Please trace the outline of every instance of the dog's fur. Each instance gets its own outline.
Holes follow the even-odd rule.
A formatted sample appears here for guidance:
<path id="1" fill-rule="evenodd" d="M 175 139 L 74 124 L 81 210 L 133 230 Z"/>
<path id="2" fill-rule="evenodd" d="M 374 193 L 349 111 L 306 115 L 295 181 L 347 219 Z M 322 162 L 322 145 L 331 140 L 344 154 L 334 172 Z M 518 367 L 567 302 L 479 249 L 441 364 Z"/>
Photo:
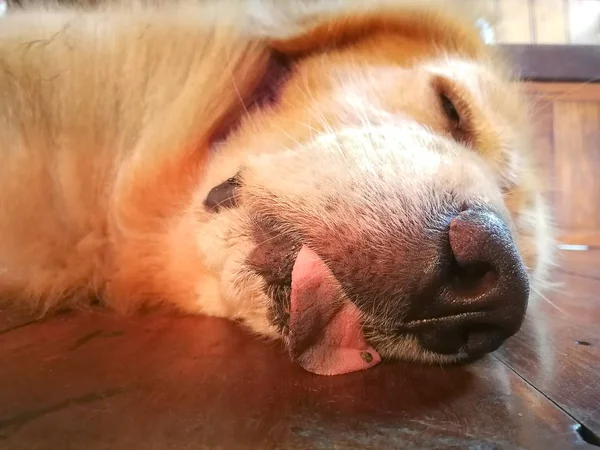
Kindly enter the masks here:
<path id="1" fill-rule="evenodd" d="M 527 107 L 501 58 L 481 40 L 473 21 L 444 1 L 440 8 L 419 2 L 385 1 L 223 2 L 216 0 L 137 4 L 107 3 L 99 7 L 32 5 L 10 11 L 0 22 L 0 295 L 12 305 L 45 311 L 100 301 L 109 308 L 127 313 L 158 306 L 238 320 L 263 337 L 282 337 L 272 290 L 287 287 L 267 285 L 270 272 L 287 271 L 277 281 L 289 277 L 290 262 L 302 239 L 323 247 L 325 241 L 357 241 L 384 255 L 393 234 L 407 265 L 436 258 L 422 241 L 421 232 L 446 205 L 473 200 L 493 206 L 509 222 L 535 292 L 543 287 L 552 258 L 552 234 L 539 180 L 531 156 Z M 421 350 L 413 338 L 388 334 L 384 331 L 402 317 L 403 303 L 382 310 L 362 311 L 373 329 L 370 339 L 386 357 L 440 361 L 453 360 Z M 252 108 L 248 101 L 276 56 L 291 61 L 291 69 L 272 104 Z M 210 189 L 238 173 L 237 207 L 208 211 L 204 203 Z M 458 129 L 440 106 L 440 91 L 453 102 L 462 120 Z M 225 134 L 226 127 L 240 120 L 234 131 Z"/>

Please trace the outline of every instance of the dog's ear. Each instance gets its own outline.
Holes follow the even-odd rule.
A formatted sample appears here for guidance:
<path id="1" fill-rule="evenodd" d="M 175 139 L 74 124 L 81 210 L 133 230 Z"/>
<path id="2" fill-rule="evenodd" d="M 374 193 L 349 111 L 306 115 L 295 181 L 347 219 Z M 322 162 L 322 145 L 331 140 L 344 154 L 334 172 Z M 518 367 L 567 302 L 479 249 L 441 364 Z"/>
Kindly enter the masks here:
<path id="1" fill-rule="evenodd" d="M 477 58 L 485 54 L 485 42 L 482 35 L 485 30 L 479 30 L 482 24 L 487 25 L 490 21 L 490 15 L 483 10 L 470 9 L 463 4 L 459 14 L 450 14 L 451 2 L 444 2 L 444 8 L 431 6 L 430 2 L 406 2 L 406 6 L 402 6 L 401 2 L 383 2 L 379 0 L 374 0 L 365 4 L 357 2 L 348 2 L 338 9 L 332 5 L 322 11 L 314 10 L 300 15 L 300 20 L 294 16 L 295 12 L 288 12 L 286 19 L 290 20 L 290 26 L 279 29 L 287 29 L 285 35 L 270 39 L 270 44 L 273 49 L 289 56 L 301 56 L 308 53 L 317 52 L 350 44 L 370 35 L 382 33 L 395 33 L 411 39 L 436 43 L 439 48 L 458 52 L 467 57 Z"/>

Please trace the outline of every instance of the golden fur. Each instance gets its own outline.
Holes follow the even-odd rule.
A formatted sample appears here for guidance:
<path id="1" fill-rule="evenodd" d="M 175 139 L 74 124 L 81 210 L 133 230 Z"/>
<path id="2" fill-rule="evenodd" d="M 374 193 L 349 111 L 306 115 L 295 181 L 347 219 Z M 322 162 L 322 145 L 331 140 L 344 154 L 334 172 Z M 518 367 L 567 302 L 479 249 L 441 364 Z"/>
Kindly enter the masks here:
<path id="1" fill-rule="evenodd" d="M 535 290 L 542 289 L 552 257 L 552 236 L 542 190 L 531 156 L 527 107 L 495 47 L 485 45 L 464 9 L 452 14 L 445 1 L 442 7 L 424 6 L 425 2 L 377 1 L 236 2 L 236 6 L 215 0 L 136 4 L 112 2 L 95 8 L 33 4 L 9 12 L 0 22 L 0 296 L 12 306 L 44 311 L 100 301 L 109 308 L 128 313 L 147 307 L 164 306 L 239 320 L 261 336 L 280 336 L 268 317 L 268 302 L 260 277 L 245 270 L 244 261 L 257 244 L 250 236 L 252 211 L 272 211 L 290 222 L 310 226 L 311 217 L 328 217 L 322 196 L 339 194 L 339 187 L 329 179 L 345 179 L 340 172 L 365 176 L 335 159 L 342 146 L 355 166 L 410 167 L 410 176 L 420 180 L 434 169 L 437 182 L 463 196 L 478 196 L 506 213 Z M 274 50 L 294 58 L 294 68 L 275 105 L 248 111 L 243 104 L 265 72 Z M 209 190 L 244 167 L 243 207 L 213 215 L 202 204 Z M 468 130 L 453 136 L 433 90 L 445 89 L 468 119 Z M 381 349 L 386 356 L 427 359 L 411 340 Z M 239 128 L 216 146 L 213 136 L 236 116 L 242 116 Z M 404 185 L 409 198 L 435 204 L 417 181 Z M 429 150 L 442 145 L 444 152 Z"/>

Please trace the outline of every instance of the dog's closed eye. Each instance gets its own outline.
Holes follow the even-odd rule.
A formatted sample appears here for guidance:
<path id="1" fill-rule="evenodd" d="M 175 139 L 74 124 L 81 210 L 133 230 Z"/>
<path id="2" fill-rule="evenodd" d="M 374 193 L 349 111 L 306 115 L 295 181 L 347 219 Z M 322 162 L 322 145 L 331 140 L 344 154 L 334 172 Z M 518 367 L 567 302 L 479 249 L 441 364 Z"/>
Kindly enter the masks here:
<path id="1" fill-rule="evenodd" d="M 470 123 L 471 114 L 469 102 L 465 100 L 464 93 L 460 86 L 456 86 L 452 81 L 444 77 L 436 77 L 434 80 L 434 88 L 437 93 L 441 112 L 442 112 L 447 122 L 447 129 L 454 139 L 464 144 L 470 144 L 473 138 L 473 132 L 472 123 Z"/>
<path id="2" fill-rule="evenodd" d="M 446 95 L 442 93 L 440 95 L 440 99 L 442 106 L 443 110 L 451 124 L 455 128 L 460 128 L 460 116 L 456 108 L 450 99 Z"/>

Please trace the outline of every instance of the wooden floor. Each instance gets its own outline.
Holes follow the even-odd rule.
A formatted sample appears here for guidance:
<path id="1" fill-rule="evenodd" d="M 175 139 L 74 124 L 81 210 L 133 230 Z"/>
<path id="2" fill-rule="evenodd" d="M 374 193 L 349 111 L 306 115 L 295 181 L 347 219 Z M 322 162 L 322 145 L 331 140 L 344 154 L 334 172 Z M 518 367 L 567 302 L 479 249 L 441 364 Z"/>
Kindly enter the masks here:
<path id="1" fill-rule="evenodd" d="M 563 252 L 564 267 L 555 279 L 562 285 L 544 301 L 532 306 L 523 330 L 500 351 L 470 366 L 444 368 L 386 363 L 366 372 L 331 378 L 314 376 L 291 364 L 279 345 L 259 342 L 228 322 L 201 318 L 148 317 L 141 319 L 121 319 L 102 313 L 65 315 L 31 324 L 5 314 L 0 317 L 0 448 L 4 450 L 121 449 L 127 450 L 178 449 L 316 449 L 503 448 L 542 449 L 599 448 L 600 439 L 600 251 Z"/>

